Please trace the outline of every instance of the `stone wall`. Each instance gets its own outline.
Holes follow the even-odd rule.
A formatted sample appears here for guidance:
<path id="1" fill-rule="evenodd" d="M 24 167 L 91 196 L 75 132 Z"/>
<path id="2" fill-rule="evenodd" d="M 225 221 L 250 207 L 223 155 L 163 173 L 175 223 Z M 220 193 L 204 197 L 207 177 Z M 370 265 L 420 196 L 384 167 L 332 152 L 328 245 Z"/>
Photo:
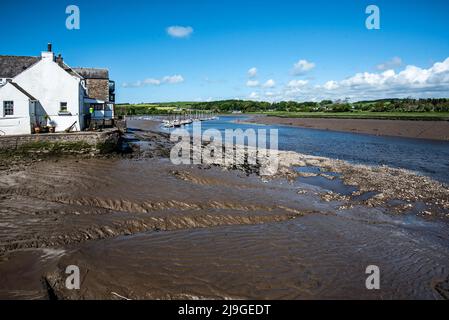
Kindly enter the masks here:
<path id="1" fill-rule="evenodd" d="M 109 80 L 107 79 L 87 79 L 86 82 L 88 90 L 88 94 L 90 98 L 94 98 L 100 100 L 107 101 L 105 102 L 109 101 Z"/>
<path id="2" fill-rule="evenodd" d="M 109 145 L 117 145 L 120 137 L 120 132 L 116 129 L 110 129 L 100 132 L 85 132 L 63 133 L 41 134 L 18 135 L 12 136 L 0 136 L 0 150 L 13 150 L 25 145 L 38 142 L 47 142 L 51 143 L 66 142 L 83 142 L 89 144 L 92 148 L 92 150 L 97 150 L 100 146 L 108 144 Z"/>

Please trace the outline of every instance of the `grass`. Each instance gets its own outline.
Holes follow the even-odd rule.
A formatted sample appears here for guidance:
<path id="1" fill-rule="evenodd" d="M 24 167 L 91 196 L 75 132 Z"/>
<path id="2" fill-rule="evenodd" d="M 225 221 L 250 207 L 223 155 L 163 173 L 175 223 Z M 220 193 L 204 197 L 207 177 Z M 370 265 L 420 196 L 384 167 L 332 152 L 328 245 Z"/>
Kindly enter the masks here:
<path id="1" fill-rule="evenodd" d="M 170 106 L 174 106 L 182 108 L 183 107 L 189 107 L 193 105 L 197 104 L 197 102 L 181 101 L 177 101 L 179 102 L 168 102 L 158 103 L 154 105 L 162 107 Z"/>
<path id="2" fill-rule="evenodd" d="M 130 104 L 117 104 L 115 105 L 119 107 L 132 108 L 154 108 L 157 110 L 163 110 L 165 111 L 170 110 L 174 110 L 178 108 L 188 108 L 195 104 L 194 102 L 174 102 L 172 103 L 152 103 Z"/>
<path id="3" fill-rule="evenodd" d="M 163 105 L 151 104 L 128 104 L 130 105 L 117 104 L 115 108 L 115 113 L 117 116 L 132 115 L 139 115 L 160 114 L 164 114 L 176 110 L 176 107 Z"/>
<path id="4" fill-rule="evenodd" d="M 323 118 L 346 119 L 375 119 L 398 120 L 424 120 L 449 121 L 449 112 L 376 112 L 364 112 L 360 111 L 358 112 L 344 112 L 338 113 L 316 112 L 271 112 L 263 113 L 269 116 L 288 118 Z"/>
<path id="5" fill-rule="evenodd" d="M 176 107 L 172 104 L 161 105 L 157 104 L 116 104 L 116 107 L 127 108 L 148 108 L 146 109 L 154 108 L 157 110 L 174 110 L 178 107 Z"/>

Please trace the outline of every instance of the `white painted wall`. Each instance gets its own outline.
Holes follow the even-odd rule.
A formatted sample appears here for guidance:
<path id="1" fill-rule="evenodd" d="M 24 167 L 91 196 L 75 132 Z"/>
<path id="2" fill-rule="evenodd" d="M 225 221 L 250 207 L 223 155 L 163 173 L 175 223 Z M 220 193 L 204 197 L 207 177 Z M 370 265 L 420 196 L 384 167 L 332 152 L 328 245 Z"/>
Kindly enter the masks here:
<path id="1" fill-rule="evenodd" d="M 15 87 L 9 83 L 8 83 L 0 88 L 0 135 L 8 135 L 31 134 L 31 121 L 30 117 L 31 109 L 31 103 L 29 98 Z M 4 113 L 4 101 L 14 101 L 14 114 L 6 116 Z"/>
<path id="2" fill-rule="evenodd" d="M 80 130 L 84 128 L 83 119 L 83 104 L 81 103 L 83 94 L 80 79 L 71 75 L 64 70 L 55 62 L 53 53 L 49 52 L 43 52 L 41 60 L 14 78 L 13 81 L 18 84 L 30 94 L 39 101 L 49 118 L 56 126 L 56 131 L 60 132 L 66 129 L 76 122 L 75 130 Z M 67 102 L 67 109 L 70 115 L 60 115 L 60 102 Z"/>

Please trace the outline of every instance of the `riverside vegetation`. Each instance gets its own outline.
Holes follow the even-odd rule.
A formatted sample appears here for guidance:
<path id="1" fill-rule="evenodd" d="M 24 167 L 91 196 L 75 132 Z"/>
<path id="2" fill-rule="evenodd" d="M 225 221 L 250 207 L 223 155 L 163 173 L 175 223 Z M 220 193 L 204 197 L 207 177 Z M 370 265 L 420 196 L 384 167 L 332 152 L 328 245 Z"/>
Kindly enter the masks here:
<path id="1" fill-rule="evenodd" d="M 352 118 L 420 120 L 449 120 L 449 99 L 409 99 L 388 99 L 369 101 L 361 101 L 357 102 L 324 100 L 320 102 L 306 102 L 284 101 L 271 103 L 262 101 L 229 100 L 206 102 L 182 102 L 160 103 L 120 104 L 116 105 L 116 112 L 117 116 L 132 115 L 173 114 L 181 114 L 187 110 L 205 110 L 217 113 L 230 113 L 236 111 L 244 113 L 265 113 L 269 115 L 285 117 Z"/>

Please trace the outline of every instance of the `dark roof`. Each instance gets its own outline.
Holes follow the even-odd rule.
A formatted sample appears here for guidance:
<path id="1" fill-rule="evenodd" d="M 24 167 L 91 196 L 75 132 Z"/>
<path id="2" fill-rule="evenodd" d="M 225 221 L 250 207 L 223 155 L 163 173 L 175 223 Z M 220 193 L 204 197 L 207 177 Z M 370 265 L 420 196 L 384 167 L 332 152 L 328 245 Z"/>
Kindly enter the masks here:
<path id="1" fill-rule="evenodd" d="M 81 78 L 84 78 L 70 67 L 64 63 L 61 64 L 63 65 L 60 65 L 63 69 L 71 75 L 75 77 L 83 79 Z"/>
<path id="2" fill-rule="evenodd" d="M 22 56 L 4 56 L 0 55 L 0 78 L 13 78 L 40 60 L 40 57 Z M 66 64 L 62 64 L 62 68 L 72 75 L 77 76 L 74 72 L 86 79 L 109 79 L 109 73 L 108 69 L 86 68 L 69 68 Z"/>
<path id="3" fill-rule="evenodd" d="M 87 68 L 86 68 L 72 68 L 72 70 L 73 70 L 81 76 L 86 79 L 109 79 L 109 73 L 108 69 Z"/>
<path id="4" fill-rule="evenodd" d="M 37 99 L 36 99 L 24 89 L 17 84 L 17 83 L 10 81 L 12 82 L 8 82 L 25 95 L 31 100 L 37 101 Z"/>
<path id="5" fill-rule="evenodd" d="M 23 56 L 4 56 L 0 55 L 0 78 L 13 78 L 34 64 L 41 59 L 37 57 Z"/>

